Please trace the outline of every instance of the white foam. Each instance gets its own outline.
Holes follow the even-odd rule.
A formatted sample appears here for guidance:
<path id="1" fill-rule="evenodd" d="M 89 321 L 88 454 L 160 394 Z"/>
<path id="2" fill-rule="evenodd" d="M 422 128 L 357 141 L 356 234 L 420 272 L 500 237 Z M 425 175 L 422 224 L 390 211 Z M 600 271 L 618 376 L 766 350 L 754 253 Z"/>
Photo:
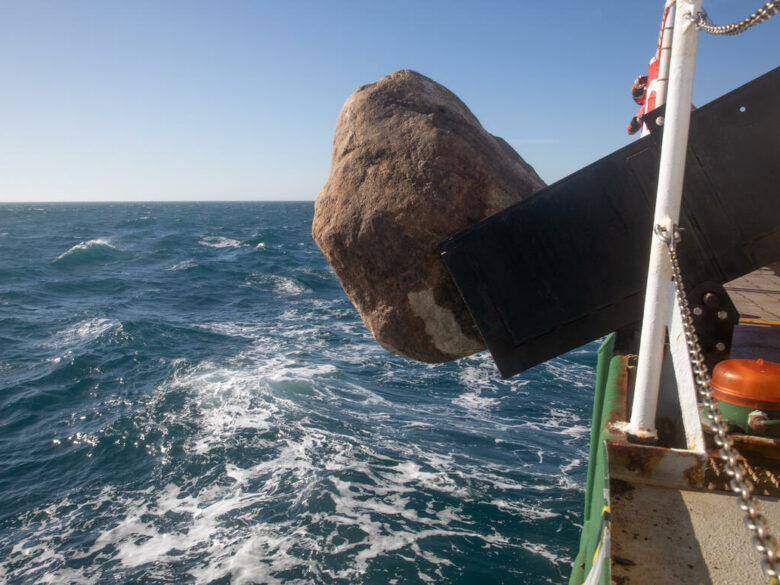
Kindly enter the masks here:
<path id="1" fill-rule="evenodd" d="M 510 501 L 503 499 L 493 499 L 490 503 L 501 510 L 520 517 L 526 520 L 533 521 L 552 518 L 561 515 L 557 513 L 541 507 L 539 502 L 529 503 L 526 501 Z"/>
<path id="2" fill-rule="evenodd" d="M 248 371 L 226 367 L 210 362 L 203 362 L 195 367 L 178 372 L 163 390 L 162 395 L 169 389 L 182 389 L 190 391 L 193 409 L 200 414 L 200 430 L 191 437 L 190 448 L 194 453 L 201 454 L 208 452 L 212 447 L 217 446 L 243 428 L 267 429 L 272 426 L 276 405 L 265 402 L 256 403 L 253 390 L 258 389 L 257 382 Z"/>
<path id="3" fill-rule="evenodd" d="M 567 557 L 553 552 L 550 547 L 540 543 L 532 543 L 527 541 L 522 543 L 521 547 L 525 550 L 543 558 L 555 565 L 568 564 L 571 560 Z"/>
<path id="4" fill-rule="evenodd" d="M 98 552 L 109 546 L 115 547 L 115 556 L 123 566 L 129 568 L 155 562 L 165 561 L 173 549 L 185 551 L 209 542 L 217 527 L 216 520 L 220 513 L 235 503 L 225 492 L 224 488 L 213 486 L 203 491 L 201 496 L 205 502 L 193 496 L 182 494 L 181 488 L 169 484 L 159 493 L 146 492 L 145 497 L 135 500 L 125 501 L 125 516 L 112 528 L 100 534 L 91 548 L 88 554 Z M 191 521 L 186 531 L 176 532 L 162 532 L 154 525 L 154 519 L 163 517 L 170 512 L 191 516 Z M 213 508 L 212 498 L 216 498 L 217 509 Z"/>
<path id="5" fill-rule="evenodd" d="M 249 339 L 255 339 L 263 336 L 265 326 L 258 323 L 244 322 L 213 322 L 211 323 L 195 323 L 190 326 L 203 329 L 220 334 L 235 337 L 241 337 Z"/>
<path id="6" fill-rule="evenodd" d="M 196 262 L 190 259 L 188 259 L 177 263 L 165 269 L 171 271 L 187 270 L 193 268 L 197 266 Z"/>
<path id="7" fill-rule="evenodd" d="M 543 366 L 548 373 L 552 375 L 553 379 L 569 387 L 592 389 L 595 378 L 595 372 L 594 368 L 586 365 L 570 361 L 564 357 L 560 357 L 546 362 Z"/>
<path id="8" fill-rule="evenodd" d="M 558 484 L 565 489 L 584 491 L 585 487 L 582 483 L 577 481 L 569 475 L 569 472 L 577 469 L 583 466 L 583 460 L 576 458 L 568 463 L 561 466 L 560 469 L 560 475 L 558 479 Z"/>
<path id="9" fill-rule="evenodd" d="M 467 392 L 460 395 L 453 399 L 453 403 L 471 412 L 476 411 L 486 411 L 491 409 L 500 404 L 500 400 L 498 398 L 494 398 L 483 396 L 481 390 L 477 390 L 472 392 Z"/>
<path id="10" fill-rule="evenodd" d="M 172 378 L 159 389 L 158 395 L 162 397 L 171 390 L 185 391 L 189 395 L 194 412 L 201 414 L 197 420 L 200 429 L 191 436 L 188 449 L 197 454 L 203 454 L 221 445 L 243 429 L 251 429 L 262 432 L 278 427 L 281 419 L 299 408 L 289 397 L 300 392 L 318 395 L 322 392 L 315 381 L 332 376 L 338 369 L 331 363 L 301 362 L 286 353 L 291 350 L 283 341 L 267 337 L 257 337 L 257 325 L 250 323 L 225 322 L 202 324 L 204 328 L 221 333 L 253 339 L 252 346 L 232 359 L 221 362 L 204 361 L 192 367 L 179 367 Z"/>
<path id="11" fill-rule="evenodd" d="M 458 378 L 463 385 L 472 390 L 491 390 L 495 389 L 495 368 L 483 362 L 481 362 L 463 367 L 458 370 Z"/>
<path id="12" fill-rule="evenodd" d="M 246 283 L 249 286 L 259 286 L 263 288 L 270 286 L 274 292 L 281 295 L 288 296 L 296 296 L 306 292 L 310 289 L 302 283 L 295 279 L 290 277 L 272 274 L 263 274 L 253 273 L 247 278 Z"/>
<path id="13" fill-rule="evenodd" d="M 238 240 L 221 236 L 204 236 L 198 243 L 204 246 L 216 248 L 238 248 L 248 245 Z"/>

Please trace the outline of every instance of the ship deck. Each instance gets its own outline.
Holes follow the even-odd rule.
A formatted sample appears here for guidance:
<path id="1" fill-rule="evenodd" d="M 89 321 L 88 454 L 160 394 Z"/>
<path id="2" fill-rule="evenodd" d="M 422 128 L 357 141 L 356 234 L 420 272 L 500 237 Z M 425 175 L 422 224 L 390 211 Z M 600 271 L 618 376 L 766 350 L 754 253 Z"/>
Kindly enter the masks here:
<path id="1" fill-rule="evenodd" d="M 655 585 L 666 583 L 705 585 L 745 585 L 767 582 L 761 570 L 761 555 L 753 548 L 751 535 L 744 524 L 741 511 L 733 494 L 725 492 L 706 492 L 674 489 L 615 480 L 611 484 L 612 524 L 612 580 L 615 585 Z M 762 513 L 772 527 L 780 527 L 780 501 L 776 498 L 761 497 L 759 505 Z"/>
<path id="2" fill-rule="evenodd" d="M 761 569 L 761 556 L 752 545 L 752 536 L 744 524 L 743 515 L 733 494 L 725 491 L 725 475 L 718 472 L 715 462 L 716 450 L 710 445 L 710 460 L 705 473 L 704 490 L 682 489 L 660 485 L 658 481 L 626 480 L 613 477 L 610 481 L 610 501 L 612 518 L 611 577 L 615 585 L 637 585 L 667 583 L 687 583 L 709 585 L 737 585 L 768 582 Z M 740 314 L 740 321 L 734 330 L 731 358 L 765 359 L 780 362 L 780 261 L 729 283 L 725 286 Z M 757 494 L 767 494 L 760 498 L 760 510 L 769 523 L 771 534 L 780 535 L 780 440 L 735 435 L 735 443 L 751 467 Z"/>
<path id="3" fill-rule="evenodd" d="M 725 287 L 740 314 L 740 321 L 735 329 L 731 354 L 731 358 L 748 358 L 753 359 L 762 358 L 780 363 L 780 262 L 776 262 L 729 283 Z"/>

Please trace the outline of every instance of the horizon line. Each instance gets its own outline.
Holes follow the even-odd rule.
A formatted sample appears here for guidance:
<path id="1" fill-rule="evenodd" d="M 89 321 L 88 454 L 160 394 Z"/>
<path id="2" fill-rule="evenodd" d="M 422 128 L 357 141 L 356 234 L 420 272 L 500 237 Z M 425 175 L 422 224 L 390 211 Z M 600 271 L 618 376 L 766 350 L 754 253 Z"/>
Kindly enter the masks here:
<path id="1" fill-rule="evenodd" d="M 137 200 L 133 199 L 127 200 L 107 200 L 54 200 L 26 201 L 20 200 L 0 201 L 0 205 L 15 204 L 13 205 L 59 204 L 124 203 L 137 203 L 141 204 L 156 203 L 301 203 L 308 202 L 313 203 L 316 199 L 208 199 L 197 199 L 187 200 L 183 199 Z"/>

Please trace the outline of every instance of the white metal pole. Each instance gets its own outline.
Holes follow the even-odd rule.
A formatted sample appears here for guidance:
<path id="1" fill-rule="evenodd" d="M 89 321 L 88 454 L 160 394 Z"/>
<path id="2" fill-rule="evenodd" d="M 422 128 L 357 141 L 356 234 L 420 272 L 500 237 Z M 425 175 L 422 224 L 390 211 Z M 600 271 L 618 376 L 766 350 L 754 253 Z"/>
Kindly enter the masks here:
<path id="1" fill-rule="evenodd" d="M 677 0 L 668 87 L 654 221 L 654 225 L 662 225 L 671 235 L 673 226 L 678 222 L 683 182 L 698 37 L 698 32 L 690 18 L 700 11 L 702 0 Z M 628 428 L 629 433 L 640 438 L 656 437 L 655 420 L 666 327 L 666 319 L 672 299 L 671 270 L 665 243 L 653 234 L 652 239 L 636 380 L 631 419 Z"/>

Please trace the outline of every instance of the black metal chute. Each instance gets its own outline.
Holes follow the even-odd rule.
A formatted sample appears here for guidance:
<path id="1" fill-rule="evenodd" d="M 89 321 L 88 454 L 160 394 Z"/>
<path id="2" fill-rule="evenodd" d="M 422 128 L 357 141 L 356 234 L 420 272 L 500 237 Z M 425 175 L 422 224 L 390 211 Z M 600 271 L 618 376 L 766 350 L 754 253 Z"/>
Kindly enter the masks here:
<path id="1" fill-rule="evenodd" d="M 471 312 L 503 376 L 508 377 L 641 319 L 662 133 L 657 131 L 570 175 L 521 202 L 447 239 L 441 246 L 443 259 Z M 706 282 L 725 283 L 780 258 L 780 102 L 780 67 L 692 112 L 681 217 L 683 239 L 678 248 L 688 291 Z M 651 128 L 664 110 L 658 109 L 646 116 Z"/>

